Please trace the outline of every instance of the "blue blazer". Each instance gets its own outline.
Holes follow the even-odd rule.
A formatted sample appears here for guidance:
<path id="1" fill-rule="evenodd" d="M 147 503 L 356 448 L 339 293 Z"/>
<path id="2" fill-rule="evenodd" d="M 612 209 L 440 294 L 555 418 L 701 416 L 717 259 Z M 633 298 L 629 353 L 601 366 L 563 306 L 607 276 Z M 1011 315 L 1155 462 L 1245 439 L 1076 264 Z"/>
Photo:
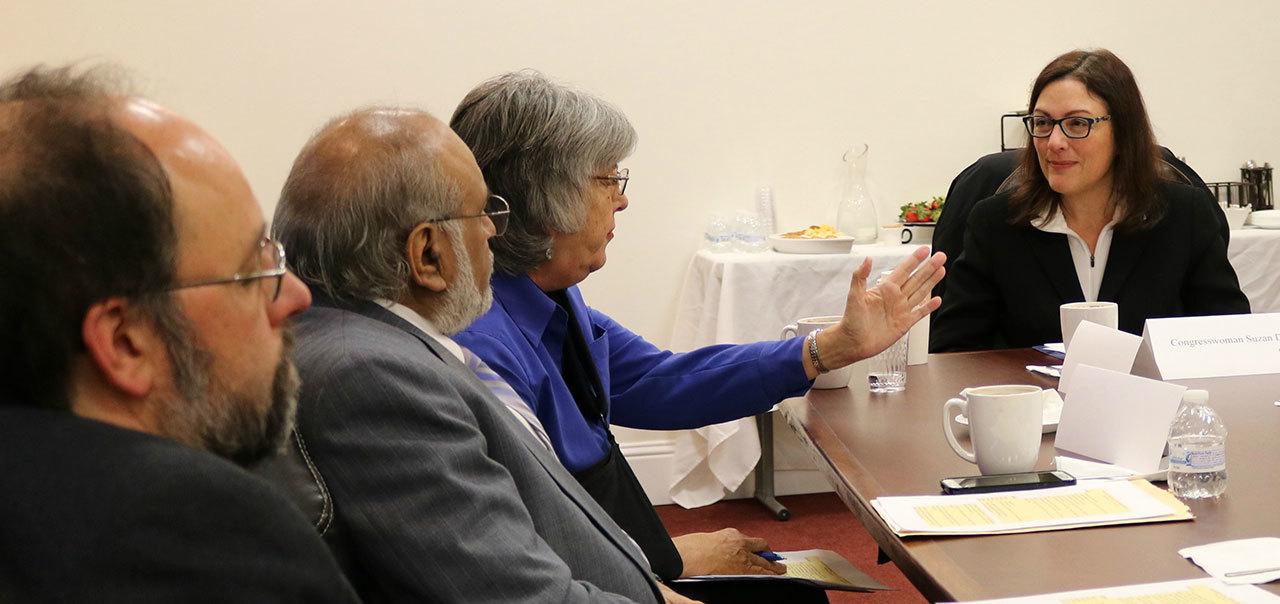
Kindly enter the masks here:
<path id="1" fill-rule="evenodd" d="M 801 358 L 802 338 L 740 345 L 714 345 L 679 354 L 661 350 L 605 315 L 586 306 L 577 287 L 570 287 L 566 292 L 600 378 L 607 406 L 603 418 L 584 418 L 560 372 L 569 316 L 525 275 L 495 275 L 492 281 L 494 307 L 454 338 L 483 359 L 531 405 L 544 425 L 560 459 L 574 473 L 602 461 L 610 448 L 607 426 L 611 423 L 634 428 L 666 430 L 695 428 L 761 413 L 785 398 L 802 395 L 811 385 L 805 374 Z"/>

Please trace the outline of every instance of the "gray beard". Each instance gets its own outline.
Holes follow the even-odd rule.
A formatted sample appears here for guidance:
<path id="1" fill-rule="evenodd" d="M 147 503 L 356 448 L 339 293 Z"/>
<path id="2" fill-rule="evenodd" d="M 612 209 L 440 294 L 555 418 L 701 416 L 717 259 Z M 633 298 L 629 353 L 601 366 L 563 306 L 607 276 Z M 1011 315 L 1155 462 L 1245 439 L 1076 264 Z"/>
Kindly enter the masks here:
<path id="1" fill-rule="evenodd" d="M 459 277 L 444 292 L 429 319 L 436 328 L 446 335 L 451 336 L 461 331 L 486 312 L 492 304 L 492 291 L 487 282 L 480 284 L 475 280 L 472 259 L 464 243 L 463 227 L 457 223 L 442 222 L 440 227 L 450 236 L 455 252 L 455 263 Z M 485 247 L 487 265 L 492 267 L 493 259 L 492 251 Z"/>
<path id="2" fill-rule="evenodd" d="M 254 396 L 236 392 L 227 384 L 211 378 L 212 355 L 200 345 L 188 322 L 174 309 L 171 316 L 157 318 L 157 323 L 168 350 L 176 393 L 161 402 L 162 408 L 158 416 L 160 434 L 196 448 L 206 450 L 243 466 L 248 466 L 282 450 L 294 426 L 300 380 L 292 359 L 294 340 L 291 328 L 284 329 L 281 353 L 269 391 Z"/>

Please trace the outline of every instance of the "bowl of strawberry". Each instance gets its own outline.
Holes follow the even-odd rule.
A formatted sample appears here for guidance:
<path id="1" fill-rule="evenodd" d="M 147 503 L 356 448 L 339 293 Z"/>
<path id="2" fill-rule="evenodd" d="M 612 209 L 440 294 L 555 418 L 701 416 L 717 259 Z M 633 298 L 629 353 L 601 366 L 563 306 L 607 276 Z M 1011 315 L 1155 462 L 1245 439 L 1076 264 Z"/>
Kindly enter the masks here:
<path id="1" fill-rule="evenodd" d="M 945 198 L 941 196 L 936 196 L 926 201 L 909 203 L 902 206 L 899 217 L 910 234 L 904 238 L 904 243 L 927 244 L 932 242 L 933 229 L 945 203 Z"/>

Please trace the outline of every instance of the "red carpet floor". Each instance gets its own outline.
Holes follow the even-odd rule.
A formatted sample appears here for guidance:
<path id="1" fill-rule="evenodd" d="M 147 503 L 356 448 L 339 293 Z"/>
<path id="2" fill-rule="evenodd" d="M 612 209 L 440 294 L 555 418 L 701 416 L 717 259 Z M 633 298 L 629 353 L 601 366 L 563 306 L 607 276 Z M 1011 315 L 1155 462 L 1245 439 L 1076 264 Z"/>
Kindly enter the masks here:
<path id="1" fill-rule="evenodd" d="M 792 511 L 792 518 L 784 522 L 777 521 L 767 510 L 753 499 L 725 501 L 697 509 L 687 510 L 674 505 L 657 506 L 657 511 L 671 534 L 678 535 L 693 532 L 709 532 L 728 527 L 737 528 L 745 534 L 766 539 L 775 551 L 812 549 L 828 549 L 839 553 L 861 570 L 896 591 L 869 593 L 828 592 L 832 603 L 887 604 L 919 604 L 926 601 L 892 563 L 876 565 L 877 548 L 871 537 L 833 493 L 791 496 L 779 498 Z"/>

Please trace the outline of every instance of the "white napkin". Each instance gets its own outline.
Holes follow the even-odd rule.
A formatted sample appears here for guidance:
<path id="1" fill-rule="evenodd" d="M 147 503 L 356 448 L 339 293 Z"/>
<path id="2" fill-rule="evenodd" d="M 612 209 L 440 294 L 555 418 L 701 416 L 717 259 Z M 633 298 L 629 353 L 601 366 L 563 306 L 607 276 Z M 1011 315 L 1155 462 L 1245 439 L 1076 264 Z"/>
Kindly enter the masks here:
<path id="1" fill-rule="evenodd" d="M 1280 579 L 1280 538 L 1268 537 L 1225 541 L 1181 549 L 1178 554 L 1190 559 L 1212 576 L 1228 584 L 1261 584 Z M 1232 577 L 1225 576 L 1233 572 L 1263 570 L 1274 569 L 1269 572 L 1261 572 Z"/>
<path id="2" fill-rule="evenodd" d="M 1055 456 L 1055 467 L 1070 474 L 1078 480 L 1099 479 L 1126 479 L 1135 477 L 1137 473 L 1132 470 L 1115 465 L 1063 456 Z"/>
<path id="3" fill-rule="evenodd" d="M 1066 456 L 1055 456 L 1055 467 L 1059 470 L 1069 473 L 1078 480 L 1107 479 L 1120 479 L 1143 478 L 1151 482 L 1165 482 L 1167 478 L 1168 464 L 1168 457 L 1162 458 L 1160 468 L 1156 473 L 1141 475 L 1133 470 L 1117 465 Z"/>

